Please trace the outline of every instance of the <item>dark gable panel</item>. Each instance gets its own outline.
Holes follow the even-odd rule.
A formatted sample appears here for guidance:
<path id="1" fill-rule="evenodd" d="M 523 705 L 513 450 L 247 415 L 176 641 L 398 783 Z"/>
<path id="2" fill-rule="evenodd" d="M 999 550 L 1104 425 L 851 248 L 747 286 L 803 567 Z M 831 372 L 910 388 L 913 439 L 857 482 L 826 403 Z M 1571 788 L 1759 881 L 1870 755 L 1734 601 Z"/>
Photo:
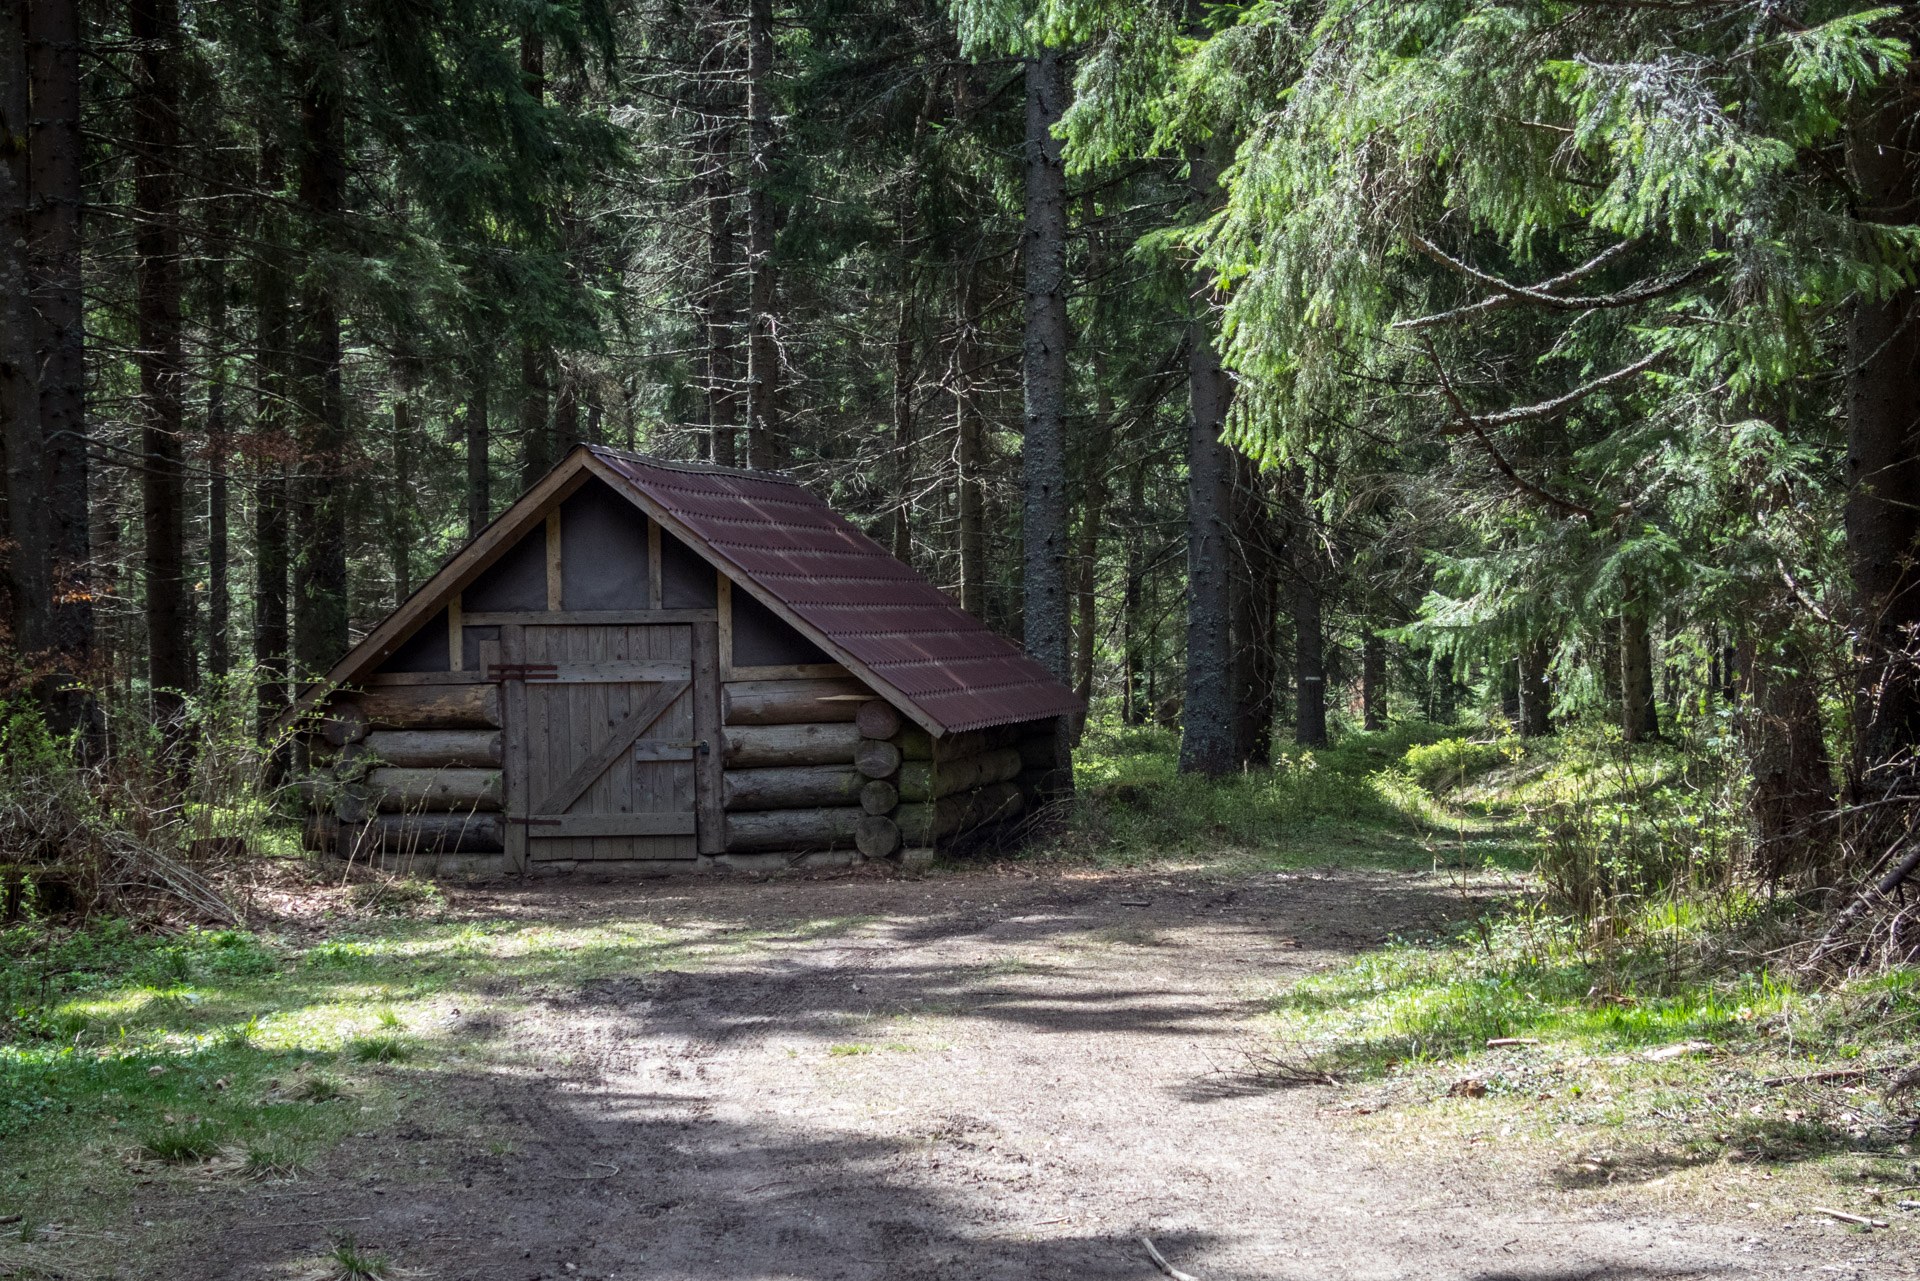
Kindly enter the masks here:
<path id="1" fill-rule="evenodd" d="M 545 527 L 541 523 L 479 575 L 462 593 L 463 612 L 546 610 L 546 574 Z"/>
<path id="2" fill-rule="evenodd" d="M 447 611 L 443 608 L 409 638 L 399 646 L 377 670 L 383 672 L 402 673 L 443 672 L 449 670 L 449 623 Z"/>
<path id="3" fill-rule="evenodd" d="M 485 641 L 499 642 L 501 629 L 498 625 L 463 627 L 463 663 L 466 671 L 481 671 L 480 646 Z"/>
<path id="4" fill-rule="evenodd" d="M 711 609 L 717 607 L 717 577 L 714 569 L 670 534 L 662 532 L 662 606 L 669 609 Z"/>
<path id="5" fill-rule="evenodd" d="M 836 661 L 737 585 L 732 594 L 733 631 L 733 665 L 739 667 L 831 663 Z"/>
<path id="6" fill-rule="evenodd" d="M 649 606 L 648 543 L 645 515 L 601 481 L 594 478 L 561 504 L 562 603 L 567 610 L 643 609 Z"/>

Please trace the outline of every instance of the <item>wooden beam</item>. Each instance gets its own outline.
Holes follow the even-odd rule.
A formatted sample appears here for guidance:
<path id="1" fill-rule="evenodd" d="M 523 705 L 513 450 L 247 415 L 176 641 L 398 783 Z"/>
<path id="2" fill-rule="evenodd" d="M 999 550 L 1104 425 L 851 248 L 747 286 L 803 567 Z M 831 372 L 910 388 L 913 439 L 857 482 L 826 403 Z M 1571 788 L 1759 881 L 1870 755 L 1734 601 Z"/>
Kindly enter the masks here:
<path id="1" fill-rule="evenodd" d="M 733 682 L 756 680 L 818 680 L 846 678 L 851 675 L 847 668 L 837 663 L 819 664 L 759 665 L 735 666 L 729 667 L 728 680 Z M 873 695 L 858 696 L 872 699 Z"/>
<path id="2" fill-rule="evenodd" d="M 535 816 L 531 824 L 508 823 L 508 827 L 522 827 L 533 839 L 683 835 L 695 835 L 695 817 L 694 813 L 645 812 L 620 814 L 588 814 Z"/>
<path id="3" fill-rule="evenodd" d="M 702 854 L 717 854 L 725 852 L 726 839 L 723 797 L 725 745 L 723 739 L 718 650 L 718 625 L 716 621 L 695 624 L 692 629 L 692 650 L 694 665 L 694 737 L 706 743 L 708 750 L 695 756 L 695 787 L 698 834 L 697 847 Z M 657 524 L 654 528 L 657 548 Z"/>
<path id="4" fill-rule="evenodd" d="M 649 609 L 642 610 L 484 611 L 471 612 L 464 615 L 465 626 L 519 625 L 523 626 L 638 625 L 714 622 L 718 612 L 711 609 Z"/>
<path id="5" fill-rule="evenodd" d="M 546 579 L 547 607 L 549 611 L 563 611 L 561 516 L 557 505 L 547 512 L 545 524 Z"/>
<path id="6" fill-rule="evenodd" d="M 462 619 L 462 593 L 456 592 L 450 598 L 447 609 L 448 614 L 449 670 L 453 672 L 463 671 L 464 655 L 464 625 Z"/>
<path id="7" fill-rule="evenodd" d="M 354 682 L 355 687 L 374 688 L 428 685 L 448 685 L 489 683 L 484 669 L 473 671 L 447 672 L 379 672 L 371 673 Z"/>
<path id="8" fill-rule="evenodd" d="M 734 680 L 733 646 L 732 580 L 724 574 L 717 574 L 717 616 L 718 628 L 717 637 L 720 677 L 722 683 Z"/>
<path id="9" fill-rule="evenodd" d="M 503 711 L 505 810 L 508 816 L 526 816 L 529 803 L 527 707 L 524 681 L 505 681 Z M 481 642 L 479 655 L 483 670 L 501 662 L 524 662 L 524 638 L 520 626 L 502 626 L 500 641 Z M 503 829 L 503 848 L 509 870 L 515 874 L 525 874 L 529 856 L 526 826 L 508 822 Z"/>
<path id="10" fill-rule="evenodd" d="M 662 557 L 662 536 L 659 524 L 649 516 L 647 520 L 648 538 L 648 562 L 649 604 L 652 609 L 658 610 L 663 608 Z"/>

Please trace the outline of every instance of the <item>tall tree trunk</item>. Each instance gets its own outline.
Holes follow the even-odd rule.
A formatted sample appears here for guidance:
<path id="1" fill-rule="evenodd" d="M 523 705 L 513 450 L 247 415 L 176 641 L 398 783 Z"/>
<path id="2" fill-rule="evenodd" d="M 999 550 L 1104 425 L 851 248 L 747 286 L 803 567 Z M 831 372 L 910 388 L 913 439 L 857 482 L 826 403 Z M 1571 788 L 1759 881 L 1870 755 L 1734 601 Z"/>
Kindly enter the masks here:
<path id="1" fill-rule="evenodd" d="M 1314 535 L 1307 499 L 1307 476 L 1304 468 L 1295 468 L 1289 481 L 1290 501 L 1289 543 L 1292 554 L 1292 620 L 1294 625 L 1295 741 L 1303 746 L 1327 746 L 1327 691 L 1322 587 L 1324 572 L 1318 539 Z"/>
<path id="2" fill-rule="evenodd" d="M 554 409 L 553 430 L 555 443 L 554 462 L 564 459 L 581 440 L 577 391 L 572 371 L 568 361 L 561 359 L 556 362 L 558 367 L 558 385 Z"/>
<path id="3" fill-rule="evenodd" d="M 467 537 L 474 538 L 491 520 L 490 502 L 489 437 L 488 405 L 489 371 L 487 357 L 478 353 L 470 366 L 467 406 L 463 417 L 463 429 L 466 471 Z"/>
<path id="4" fill-rule="evenodd" d="M 1214 346 L 1211 281 L 1204 272 L 1196 272 L 1188 320 L 1188 596 L 1184 707 L 1179 769 L 1218 777 L 1236 768 L 1232 687 L 1230 553 L 1232 522 L 1232 455 L 1221 439 L 1233 389 Z M 1188 150 L 1190 195 L 1199 213 L 1211 212 L 1218 200 L 1219 166 L 1203 147 Z"/>
<path id="5" fill-rule="evenodd" d="M 737 105 L 728 82 L 733 69 L 727 56 L 728 36 L 723 12 L 709 23 L 707 62 L 699 83 L 704 118 L 705 170 L 708 254 L 704 304 L 707 356 L 706 412 L 709 431 L 709 457 L 722 467 L 737 465 L 741 399 L 739 368 L 740 315 L 737 300 L 737 228 L 734 216 L 733 150 L 736 127 L 732 114 Z"/>
<path id="6" fill-rule="evenodd" d="M 1241 765 L 1267 765 L 1271 759 L 1271 729 L 1274 716 L 1274 615 L 1278 598 L 1271 523 L 1260 472 L 1250 459 L 1235 453 L 1234 537 L 1231 561 L 1230 598 L 1235 757 Z"/>
<path id="7" fill-rule="evenodd" d="M 1083 701 L 1092 698 L 1098 627 L 1097 601 L 1099 542 L 1105 519 L 1106 484 L 1096 468 L 1090 468 L 1085 484 L 1085 493 L 1075 556 L 1077 609 L 1074 648 L 1073 683 L 1075 691 Z M 1105 425 L 1111 412 L 1110 397 L 1102 390 L 1100 397 L 1102 409 L 1097 412 L 1098 420 Z"/>
<path id="8" fill-rule="evenodd" d="M 542 343 L 529 340 L 521 343 L 521 395 L 520 410 L 521 466 L 520 488 L 523 492 L 533 486 L 553 465 L 550 420 L 551 404 L 548 385 L 549 349 Z"/>
<path id="9" fill-rule="evenodd" d="M 1519 656 L 1520 729 L 1523 737 L 1541 737 L 1553 733 L 1550 717 L 1551 701 L 1550 665 L 1552 658 L 1552 647 L 1545 639 L 1535 639 L 1524 645 Z"/>
<path id="10" fill-rule="evenodd" d="M 985 459 L 984 427 L 976 393 L 975 376 L 979 356 L 975 339 L 978 320 L 975 294 L 977 263 L 971 256 L 962 267 L 959 284 L 959 325 L 954 348 L 958 478 L 958 511 L 961 595 L 962 608 L 979 618 L 986 612 L 986 539 L 984 494 L 982 481 Z"/>
<path id="11" fill-rule="evenodd" d="M 94 630 L 84 393 L 85 369 L 80 218 L 83 197 L 80 69 L 81 29 L 78 0 L 34 0 L 24 5 L 31 114 L 28 124 L 28 288 L 36 310 L 33 355 L 40 391 L 38 410 L 42 468 L 40 489 L 46 513 L 52 609 L 50 643 L 63 667 L 76 672 L 91 662 Z M 77 729 L 88 716 L 86 695 L 75 691 L 50 696 L 51 718 L 58 729 Z"/>
<path id="12" fill-rule="evenodd" d="M 413 451 L 415 431 L 409 403 L 403 398 L 397 399 L 393 407 L 393 472 L 390 485 L 383 486 L 390 565 L 394 578 L 396 608 L 413 593 L 411 557 L 415 539 L 413 476 Z"/>
<path id="13" fill-rule="evenodd" d="M 1740 720 L 1753 779 L 1752 809 L 1757 831 L 1756 868 L 1772 884 L 1794 877 L 1826 884 L 1833 869 L 1827 864 L 1824 820 L 1832 814 L 1835 799 L 1832 766 L 1826 748 L 1817 681 L 1812 666 L 1812 651 L 1784 625 L 1786 620 L 1779 619 L 1767 630 L 1781 638 L 1766 654 L 1749 651 L 1746 657 L 1752 696 Z"/>
<path id="14" fill-rule="evenodd" d="M 139 374 L 142 433 L 142 521 L 144 541 L 144 590 L 150 685 L 156 719 L 176 734 L 193 678 L 193 632 L 185 578 L 184 376 L 182 351 L 179 234 L 175 187 L 179 125 L 177 112 L 179 17 L 175 0 L 132 0 L 128 10 L 128 31 L 135 50 L 131 109 L 134 158 L 134 243 L 139 344 L 134 358 Z"/>
<path id="15" fill-rule="evenodd" d="M 788 464 L 788 445 L 779 406 L 780 388 L 779 346 L 775 316 L 777 293 L 775 258 L 776 213 L 771 190 L 774 155 L 773 82 L 774 57 L 772 0 L 748 0 L 748 99 L 750 166 L 748 189 L 748 253 L 750 278 L 747 401 L 750 466 L 763 470 L 780 470 Z"/>
<path id="16" fill-rule="evenodd" d="M 1141 688 L 1143 670 L 1146 666 L 1143 638 L 1145 627 L 1142 615 L 1143 599 L 1144 559 L 1140 530 L 1144 508 L 1145 459 L 1135 458 L 1129 473 L 1128 498 L 1128 518 L 1134 528 L 1126 543 L 1122 606 L 1123 696 L 1122 719 L 1127 725 L 1143 725 L 1150 719 L 1151 710 Z"/>
<path id="17" fill-rule="evenodd" d="M 288 243 L 288 225 L 277 196 L 284 178 L 281 148 L 269 133 L 261 148 L 259 167 L 258 250 L 255 262 L 256 349 L 254 362 L 258 371 L 251 461 L 254 469 L 253 512 L 255 555 L 253 655 L 258 674 L 258 718 L 262 734 L 287 705 L 290 643 L 288 589 L 290 554 L 288 527 L 291 506 L 287 480 L 289 380 L 291 331 L 289 275 L 282 247 Z"/>
<path id="18" fill-rule="evenodd" d="M 1362 692 L 1363 728 L 1368 731 L 1379 731 L 1386 727 L 1386 713 L 1387 655 L 1385 640 L 1369 627 L 1362 642 Z"/>
<path id="19" fill-rule="evenodd" d="M 913 540 L 912 517 L 913 454 L 916 428 L 915 401 L 916 346 L 912 327 L 913 301 L 910 283 L 906 278 L 904 243 L 902 249 L 902 276 L 897 304 L 892 395 L 892 410 L 894 441 L 894 508 L 891 532 L 892 552 L 902 563 L 911 564 Z"/>
<path id="20" fill-rule="evenodd" d="M 303 679 L 319 675 L 346 652 L 348 636 L 345 487 L 340 472 L 349 445 L 341 380 L 340 310 L 333 281 L 323 270 L 304 273 L 294 354 L 295 407 L 299 415 L 300 458 L 295 517 L 294 657 Z M 301 155 L 298 170 L 298 204 L 304 221 L 303 234 L 314 252 L 334 245 L 345 200 L 344 110 L 339 62 L 344 50 L 342 0 L 299 0 L 299 60 Z"/>
<path id="21" fill-rule="evenodd" d="M 5 552 L 1 554 L 11 646 L 32 663 L 42 658 L 53 633 L 50 566 L 39 416 L 39 394 L 34 363 L 35 327 L 29 268 L 29 187 L 28 154 L 29 114 L 26 23 L 29 6 L 21 4 L 0 15 L 0 457 L 4 457 Z"/>
<path id="22" fill-rule="evenodd" d="M 544 339 L 524 337 L 520 345 L 521 371 L 520 429 L 521 441 L 521 490 L 529 489 L 555 464 L 555 456 L 551 416 L 552 371 L 555 363 L 553 349 Z M 529 27 L 523 31 L 520 48 L 520 67 L 522 86 L 536 104 L 544 103 L 547 79 L 544 64 L 544 37 L 537 29 Z"/>
<path id="23" fill-rule="evenodd" d="M 230 449 L 227 435 L 225 370 L 216 374 L 208 389 L 207 435 L 208 494 L 208 539 L 207 674 L 218 682 L 231 672 L 230 485 Z"/>
<path id="24" fill-rule="evenodd" d="M 1643 605 L 1630 601 L 1620 618 L 1620 656 L 1622 727 L 1626 742 L 1637 742 L 1657 738 L 1659 734 L 1657 706 L 1655 696 L 1651 628 Z"/>
<path id="25" fill-rule="evenodd" d="M 1052 134 L 1065 108 L 1068 90 L 1066 69 L 1056 48 L 1042 47 L 1026 63 L 1026 194 L 1022 254 L 1025 282 L 1025 319 L 1023 339 L 1024 437 L 1022 452 L 1023 512 L 1023 630 L 1026 652 L 1063 683 L 1071 681 L 1067 582 L 1068 532 L 1065 406 L 1068 334 L 1066 263 L 1067 205 L 1061 140 Z"/>
<path id="26" fill-rule="evenodd" d="M 1876 855 L 1886 846 L 1875 833 L 1906 821 L 1920 804 L 1920 503 L 1920 294 L 1910 282 L 1881 299 L 1861 298 L 1854 302 L 1848 330 L 1848 424 L 1846 525 L 1849 557 L 1860 620 L 1857 628 L 1861 681 L 1855 713 L 1858 799 L 1879 808 L 1870 819 L 1869 853 Z M 1912 111 L 1920 69 L 1910 69 L 1906 78 L 1866 104 L 1848 132 L 1847 159 L 1859 203 L 1855 216 L 1868 223 L 1906 225 L 1920 221 L 1920 125 Z M 1920 25 L 1908 16 L 1899 33 L 1912 40 Z M 1883 804 L 1891 797 L 1906 797 L 1904 807 Z"/>

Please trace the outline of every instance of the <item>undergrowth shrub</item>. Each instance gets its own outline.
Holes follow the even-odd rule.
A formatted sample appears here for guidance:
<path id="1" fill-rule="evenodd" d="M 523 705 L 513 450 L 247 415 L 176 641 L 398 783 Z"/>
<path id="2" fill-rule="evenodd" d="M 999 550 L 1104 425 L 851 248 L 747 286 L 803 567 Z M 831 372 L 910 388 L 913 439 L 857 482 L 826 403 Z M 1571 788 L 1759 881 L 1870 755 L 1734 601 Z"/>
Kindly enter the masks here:
<path id="1" fill-rule="evenodd" d="M 0 916 L 7 920 L 101 910 L 137 916 L 172 915 L 227 922 L 234 918 L 210 874 L 251 854 L 296 843 L 275 777 L 286 734 L 261 743 L 248 727 L 258 684 L 248 674 L 209 683 L 188 703 L 184 722 L 169 739 L 153 721 L 143 700 L 110 692 L 96 708 L 95 729 L 64 736 L 51 731 L 36 705 L 22 698 L 0 702 Z"/>
<path id="2" fill-rule="evenodd" d="M 1402 763 L 1420 785 L 1431 791 L 1460 786 L 1467 781 L 1518 755 L 1519 747 L 1517 740 L 1479 740 L 1456 736 L 1425 744 L 1417 744 L 1407 749 L 1402 758 Z"/>

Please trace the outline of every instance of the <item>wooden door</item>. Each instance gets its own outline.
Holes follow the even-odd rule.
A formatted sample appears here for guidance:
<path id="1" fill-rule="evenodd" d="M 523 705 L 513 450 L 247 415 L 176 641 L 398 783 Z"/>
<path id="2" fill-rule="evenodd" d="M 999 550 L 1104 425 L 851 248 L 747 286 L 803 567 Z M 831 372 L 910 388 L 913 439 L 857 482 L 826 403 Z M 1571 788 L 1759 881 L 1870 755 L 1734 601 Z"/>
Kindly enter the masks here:
<path id="1" fill-rule="evenodd" d="M 509 820 L 524 819 L 528 861 L 619 859 L 691 859 L 696 857 L 696 758 L 693 641 L 690 625 L 528 625 L 522 630 L 515 674 L 524 683 L 523 732 L 511 735 L 523 782 L 509 789 L 526 809 Z"/>

